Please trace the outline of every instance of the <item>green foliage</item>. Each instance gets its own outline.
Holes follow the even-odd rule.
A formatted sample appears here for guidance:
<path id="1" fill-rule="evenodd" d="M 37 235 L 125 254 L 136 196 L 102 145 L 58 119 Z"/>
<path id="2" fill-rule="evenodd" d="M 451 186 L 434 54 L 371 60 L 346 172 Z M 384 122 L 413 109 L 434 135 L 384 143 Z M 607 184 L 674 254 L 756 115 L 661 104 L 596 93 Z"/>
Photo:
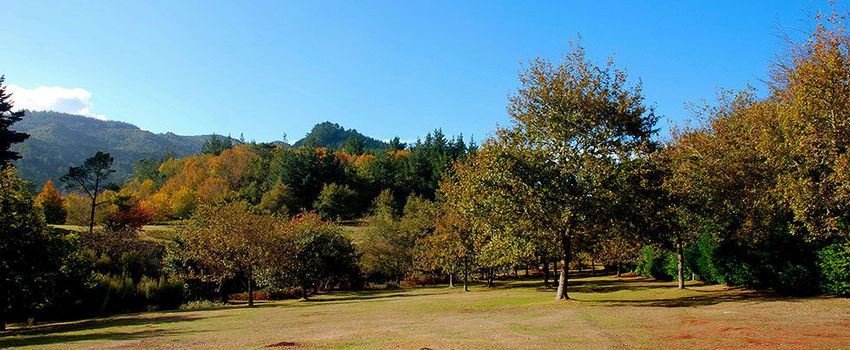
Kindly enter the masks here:
<path id="1" fill-rule="evenodd" d="M 371 211 L 372 215 L 379 216 L 386 216 L 394 218 L 399 216 L 400 211 L 397 207 L 397 201 L 391 190 L 387 189 L 383 189 L 379 194 L 372 202 Z"/>
<path id="2" fill-rule="evenodd" d="M 181 280 L 169 280 L 164 278 L 156 279 L 144 277 L 138 282 L 129 277 L 112 275 L 103 275 L 96 278 L 95 285 L 88 296 L 80 302 L 93 307 L 90 311 L 90 315 L 107 315 L 112 314 L 144 311 L 176 309 L 183 303 L 184 286 Z"/>
<path id="3" fill-rule="evenodd" d="M 24 110 L 16 111 L 12 111 L 13 107 L 13 103 L 11 94 L 6 92 L 6 88 L 3 84 L 6 77 L 0 75 L 0 166 L 4 166 L 15 160 L 20 159 L 21 155 L 17 152 L 11 150 L 12 145 L 25 141 L 30 135 L 19 131 L 9 130 L 12 125 L 22 120 L 25 114 Z"/>
<path id="4" fill-rule="evenodd" d="M 339 186 L 335 182 L 324 186 L 313 206 L 323 219 L 348 219 L 353 218 L 356 212 L 357 201 L 355 192 L 346 185 Z"/>
<path id="5" fill-rule="evenodd" d="M 341 150 L 350 142 L 358 143 L 363 147 L 356 146 L 362 150 L 378 150 L 386 148 L 387 144 L 376 139 L 369 137 L 363 135 L 354 129 L 347 129 L 337 124 L 329 122 L 323 122 L 314 126 L 311 132 L 302 139 L 296 142 L 293 146 L 297 148 L 302 146 L 319 147 L 323 147 L 332 150 Z M 354 153 L 349 148 L 348 152 L 354 154 L 360 153 Z"/>
<path id="6" fill-rule="evenodd" d="M 327 183 L 346 184 L 346 170 L 342 163 L 335 157 L 325 151 L 306 147 L 297 149 L 285 148 L 278 149 L 271 160 L 269 167 L 269 177 L 267 181 L 271 183 L 281 182 L 291 190 L 295 199 L 295 208 L 290 208 L 291 211 L 299 208 L 312 209 L 314 203 Z"/>
<path id="7" fill-rule="evenodd" d="M 385 213 L 368 218 L 369 225 L 365 232 L 365 239 L 359 246 L 361 253 L 360 265 L 368 278 L 375 280 L 400 280 L 413 269 L 413 250 L 416 242 L 402 227 L 401 223 Z"/>
<path id="8" fill-rule="evenodd" d="M 661 251 L 651 246 L 645 246 L 640 259 L 637 263 L 636 272 L 641 275 L 651 277 L 659 280 L 666 281 L 673 280 L 677 273 L 675 272 L 676 266 L 671 274 L 670 268 L 671 264 L 677 264 L 674 258 L 669 252 Z"/>
<path id="9" fill-rule="evenodd" d="M 210 154 L 218 156 L 226 149 L 232 149 L 234 145 L 233 144 L 232 140 L 229 136 L 225 138 L 219 138 L 217 135 L 213 134 L 204 143 L 201 150 L 201 154 Z"/>
<path id="10" fill-rule="evenodd" d="M 289 208 L 294 206 L 294 197 L 291 190 L 279 180 L 278 180 L 270 190 L 264 193 L 258 207 L 260 209 L 268 212 L 286 215 L 290 212 Z"/>
<path id="11" fill-rule="evenodd" d="M 160 166 L 166 161 L 175 157 L 175 152 L 169 150 L 164 152 L 160 156 L 155 153 L 148 157 L 136 160 L 132 165 L 133 174 L 139 181 L 150 180 L 154 182 L 155 184 L 160 185 L 164 182 L 165 178 L 159 171 Z"/>
<path id="12" fill-rule="evenodd" d="M 820 274 L 820 287 L 823 292 L 844 297 L 850 297 L 850 244 L 837 240 L 822 248 L 817 252 L 818 260 L 818 266 Z"/>
<path id="13" fill-rule="evenodd" d="M 338 226 L 322 221 L 317 214 L 307 213 L 295 217 L 282 226 L 267 246 L 271 253 L 263 271 L 265 281 L 276 288 L 286 288 L 293 287 L 301 289 L 303 298 L 307 298 L 311 289 L 339 286 L 354 288 L 360 286 L 361 282 L 354 245 L 348 237 L 344 235 Z"/>
<path id="14" fill-rule="evenodd" d="M 5 327 L 5 321 L 10 317 L 20 317 L 40 307 L 44 299 L 44 292 L 50 284 L 52 278 L 58 270 L 50 250 L 51 241 L 55 239 L 48 231 L 41 211 L 34 209 L 32 196 L 25 181 L 17 178 L 15 168 L 11 166 L 0 167 L 0 239 L 0 291 L 0 328 Z"/>

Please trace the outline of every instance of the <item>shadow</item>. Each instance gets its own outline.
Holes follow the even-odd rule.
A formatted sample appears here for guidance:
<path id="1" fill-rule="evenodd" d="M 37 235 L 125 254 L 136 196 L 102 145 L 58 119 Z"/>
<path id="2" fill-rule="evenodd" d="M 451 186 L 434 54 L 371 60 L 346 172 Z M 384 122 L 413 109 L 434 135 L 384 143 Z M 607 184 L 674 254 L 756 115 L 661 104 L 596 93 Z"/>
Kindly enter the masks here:
<path id="1" fill-rule="evenodd" d="M 388 294 L 381 294 L 375 295 L 371 294 L 359 295 L 345 295 L 323 296 L 319 298 L 305 300 L 302 302 L 311 303 L 321 303 L 325 304 L 338 303 L 349 301 L 363 301 L 384 299 L 397 298 L 405 298 L 435 295 L 438 293 L 418 293 L 414 294 L 406 293 L 396 293 Z"/>
<path id="2" fill-rule="evenodd" d="M 52 324 L 0 331 L 0 337 L 33 335 L 37 334 L 60 333 L 82 330 L 92 330 L 113 327 L 183 322 L 188 322 L 201 319 L 212 318 L 210 317 L 203 317 L 179 315 L 167 315 L 152 317 L 141 317 L 137 315 L 125 315 L 107 318 L 93 319 L 63 323 Z M 3 342 L 0 342 L 0 347 L 2 347 Z"/>
<path id="3" fill-rule="evenodd" d="M 636 279 L 630 278 L 627 280 L 605 280 L 583 281 L 573 281 L 568 287 L 569 292 L 592 293 L 607 293 L 625 290 L 633 290 L 631 291 L 666 288 L 670 288 L 669 286 L 663 285 L 659 285 L 660 282 L 643 278 Z"/>
<path id="4" fill-rule="evenodd" d="M 0 348 L 27 346 L 46 345 L 60 343 L 68 343 L 82 341 L 102 340 L 119 341 L 127 341 L 166 336 L 179 334 L 182 332 L 167 331 L 159 329 L 143 330 L 131 332 L 98 332 L 86 334 L 73 335 L 65 334 L 47 334 L 43 335 L 7 338 L 0 338 Z M 128 344 L 129 347 L 134 344 Z"/>
<path id="5" fill-rule="evenodd" d="M 783 301 L 797 302 L 802 300 L 798 298 L 783 297 L 771 292 L 753 291 L 741 291 L 733 293 L 721 291 L 717 291 L 710 294 L 695 296 L 685 296 L 677 298 L 657 299 L 627 300 L 587 300 L 591 302 L 602 304 L 606 306 L 626 306 L 649 307 L 662 307 L 669 308 L 706 306 L 732 302 L 753 302 L 760 303 L 764 302 Z"/>

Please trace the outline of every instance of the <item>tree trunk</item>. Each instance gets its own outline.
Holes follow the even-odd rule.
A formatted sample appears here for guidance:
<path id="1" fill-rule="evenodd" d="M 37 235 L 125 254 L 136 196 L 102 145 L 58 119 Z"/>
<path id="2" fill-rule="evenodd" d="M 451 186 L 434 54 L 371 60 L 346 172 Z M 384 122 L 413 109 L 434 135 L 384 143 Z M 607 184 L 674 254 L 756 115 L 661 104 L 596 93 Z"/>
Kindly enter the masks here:
<path id="1" fill-rule="evenodd" d="M 696 277 L 694 272 L 692 272 L 691 281 L 696 281 Z"/>
<path id="2" fill-rule="evenodd" d="M 683 253 L 683 249 L 682 245 L 681 238 L 677 238 L 676 247 L 677 251 L 678 267 L 678 289 L 684 289 L 684 276 Z"/>
<path id="3" fill-rule="evenodd" d="M 97 205 L 96 201 L 97 195 L 99 188 L 99 181 L 100 181 L 99 177 L 98 177 L 95 182 L 94 192 L 93 192 L 92 196 L 92 200 L 90 216 L 90 234 L 94 233 L 93 232 L 94 219 L 96 206 Z"/>
<path id="4" fill-rule="evenodd" d="M 463 287 L 464 291 L 467 292 L 469 291 L 468 286 L 468 279 L 469 273 L 468 269 L 466 269 L 464 270 Z"/>
<path id="5" fill-rule="evenodd" d="M 493 287 L 494 285 L 493 277 L 494 275 L 494 268 L 489 268 L 486 273 L 487 279 L 487 283 L 488 287 Z"/>
<path id="6" fill-rule="evenodd" d="M 6 329 L 6 322 L 5 315 L 2 314 L 2 311 L 0 311 L 0 331 L 5 331 Z"/>
<path id="7" fill-rule="evenodd" d="M 528 277 L 529 275 L 529 271 L 528 266 L 525 266 L 525 276 Z"/>
<path id="8" fill-rule="evenodd" d="M 562 268 L 560 272 L 558 287 L 555 298 L 556 300 L 569 299 L 567 291 L 568 281 L 569 264 L 571 260 L 571 244 L 570 235 L 566 232 L 561 232 L 560 239 L 562 258 Z"/>
<path id="9" fill-rule="evenodd" d="M 543 263 L 544 283 L 544 287 L 547 288 L 549 287 L 549 263 L 545 257 L 542 261 Z"/>
<path id="10" fill-rule="evenodd" d="M 453 273 L 450 273 L 449 276 L 449 286 L 450 288 L 454 288 L 453 277 Z"/>
<path id="11" fill-rule="evenodd" d="M 582 261 L 580 258 L 578 261 L 578 271 L 581 272 L 582 272 Z M 569 265 L 564 265 L 567 266 Z"/>
<path id="12" fill-rule="evenodd" d="M 617 277 L 621 277 L 622 276 L 621 271 L 621 263 L 619 262 L 615 263 L 617 264 L 616 269 Z"/>
<path id="13" fill-rule="evenodd" d="M 518 273 L 518 269 L 519 268 L 515 267 L 513 269 L 515 279 L 518 279 L 519 278 Z"/>
<path id="14" fill-rule="evenodd" d="M 558 265 L 558 261 L 556 259 L 553 263 L 554 273 L 557 274 L 559 273 Z"/>
<path id="15" fill-rule="evenodd" d="M 595 263 L 593 259 L 591 259 L 591 270 L 593 275 L 595 275 L 596 270 L 595 265 Z"/>
<path id="16" fill-rule="evenodd" d="M 223 277 L 219 282 L 218 288 L 216 291 L 219 295 L 223 304 L 227 304 L 228 302 L 228 296 L 226 292 L 226 290 L 224 286 L 225 280 Z"/>
<path id="17" fill-rule="evenodd" d="M 249 295 L 248 300 L 248 306 L 253 308 L 254 304 L 253 287 L 253 280 L 252 276 L 249 276 L 248 281 L 248 291 Z"/>

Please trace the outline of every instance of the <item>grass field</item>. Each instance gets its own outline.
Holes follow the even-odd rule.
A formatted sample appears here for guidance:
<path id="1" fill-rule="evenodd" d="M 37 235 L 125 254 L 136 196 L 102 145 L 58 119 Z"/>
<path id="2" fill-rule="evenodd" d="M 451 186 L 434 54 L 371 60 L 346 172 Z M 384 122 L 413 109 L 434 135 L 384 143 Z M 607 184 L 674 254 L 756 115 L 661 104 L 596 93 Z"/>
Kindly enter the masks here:
<path id="1" fill-rule="evenodd" d="M 282 301 L 261 303 L 255 308 L 237 305 L 202 311 L 154 312 L 14 329 L 0 333 L 0 347 L 67 348 L 219 348 L 246 349 L 268 347 L 350 349 L 404 349 L 595 348 L 710 348 L 715 349 L 758 348 L 850 348 L 850 300 L 829 297 L 787 298 L 771 294 L 717 286 L 689 285 L 685 291 L 676 290 L 673 283 L 659 282 L 636 277 L 606 277 L 581 278 L 574 281 L 570 301 L 554 302 L 552 289 L 542 289 L 539 281 L 501 282 L 495 289 L 475 285 L 468 294 L 460 288 L 437 287 L 357 292 L 335 292 L 319 295 L 309 301 Z"/>

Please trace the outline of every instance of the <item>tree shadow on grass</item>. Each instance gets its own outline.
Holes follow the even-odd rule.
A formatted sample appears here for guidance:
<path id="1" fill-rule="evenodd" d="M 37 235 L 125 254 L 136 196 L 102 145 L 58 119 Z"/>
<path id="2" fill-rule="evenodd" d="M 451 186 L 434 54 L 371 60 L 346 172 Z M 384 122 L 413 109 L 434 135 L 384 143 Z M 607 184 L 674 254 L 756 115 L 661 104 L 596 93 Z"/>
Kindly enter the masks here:
<path id="1" fill-rule="evenodd" d="M 743 302 L 756 303 L 780 301 L 793 302 L 798 302 L 803 300 L 799 298 L 795 298 L 783 297 L 771 292 L 755 291 L 749 291 L 743 290 L 738 292 L 720 291 L 712 292 L 708 292 L 702 295 L 692 296 L 685 296 L 673 298 L 649 299 L 623 299 L 601 300 L 588 300 L 586 301 L 608 306 L 661 307 L 670 308 L 687 307 L 696 307 L 713 305 L 732 302 Z"/>
<path id="2" fill-rule="evenodd" d="M 104 340 L 117 341 L 142 339 L 167 336 L 183 333 L 175 331 L 168 331 L 161 329 L 147 329 L 132 331 L 96 331 L 103 328 L 149 324 L 156 325 L 164 323 L 186 322 L 201 318 L 198 317 L 165 316 L 151 318 L 108 320 L 91 320 L 65 324 L 52 325 L 18 330 L 13 330 L 0 333 L 0 348 L 25 346 L 44 345 L 60 343 L 68 343 L 81 341 Z M 88 331 L 94 332 L 79 334 L 66 334 L 73 331 Z"/>
<path id="3" fill-rule="evenodd" d="M 416 293 L 412 294 L 404 291 L 395 290 L 391 291 L 384 291 L 352 292 L 348 292 L 345 294 L 340 294 L 334 293 L 333 296 L 328 295 L 324 295 L 319 298 L 304 300 L 305 303 L 324 304 L 333 304 L 349 302 L 376 300 L 381 299 L 406 298 L 435 295 L 439 293 Z"/>
<path id="4" fill-rule="evenodd" d="M 5 337 L 16 336 L 42 335 L 49 336 L 54 336 L 53 333 L 62 333 L 75 331 L 90 330 L 114 327 L 142 325 L 151 325 L 167 323 L 187 322 L 211 317 L 204 317 L 180 315 L 167 315 L 152 317 L 144 317 L 133 315 L 129 315 L 69 322 L 52 324 L 9 330 L 0 332 L 0 346 L 1 348 Z"/>

